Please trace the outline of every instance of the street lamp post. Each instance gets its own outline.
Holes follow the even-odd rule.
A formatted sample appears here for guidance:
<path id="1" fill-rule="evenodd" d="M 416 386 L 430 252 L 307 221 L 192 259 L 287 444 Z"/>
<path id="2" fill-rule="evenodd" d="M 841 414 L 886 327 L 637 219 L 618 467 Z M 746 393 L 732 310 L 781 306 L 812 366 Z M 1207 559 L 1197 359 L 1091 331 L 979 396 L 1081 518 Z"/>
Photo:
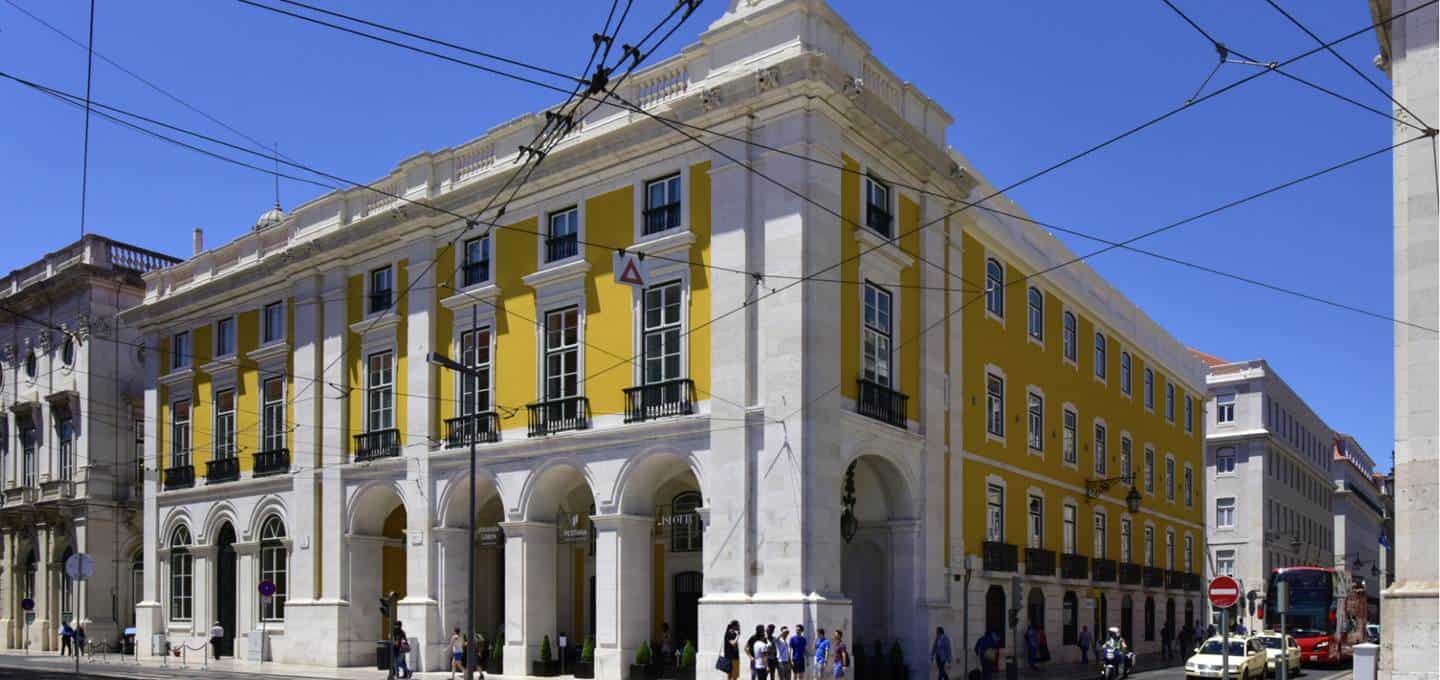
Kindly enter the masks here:
<path id="1" fill-rule="evenodd" d="M 465 433 L 469 440 L 469 481 L 467 525 L 467 607 L 464 668 L 465 680 L 473 680 L 473 661 L 475 657 L 475 635 L 474 631 L 475 611 L 475 560 L 476 472 L 478 415 L 473 404 L 469 422 L 462 421 Z M 449 369 L 471 378 L 478 378 L 478 372 L 474 368 L 455 361 L 439 353 L 431 352 L 428 357 L 429 363 Z M 472 343 L 478 342 L 478 304 L 472 303 Z"/>

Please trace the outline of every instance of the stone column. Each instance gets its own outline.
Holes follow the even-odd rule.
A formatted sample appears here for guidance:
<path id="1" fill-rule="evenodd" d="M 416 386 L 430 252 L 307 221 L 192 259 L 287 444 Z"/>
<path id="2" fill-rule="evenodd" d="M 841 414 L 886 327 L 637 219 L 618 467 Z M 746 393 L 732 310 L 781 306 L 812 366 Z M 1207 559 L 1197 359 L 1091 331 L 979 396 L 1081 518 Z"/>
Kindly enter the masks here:
<path id="1" fill-rule="evenodd" d="M 164 632 L 163 614 L 160 602 L 160 561 L 158 555 L 160 547 L 158 501 L 159 481 L 162 456 L 159 437 L 161 427 L 158 376 L 160 358 L 158 354 L 144 362 L 145 380 L 143 434 L 144 460 L 143 468 L 141 521 L 142 527 L 142 593 L 135 593 L 136 655 L 148 656 L 152 653 L 151 642 L 153 634 Z M 144 340 L 144 347 L 158 347 L 158 336 L 149 333 Z"/>
<path id="2" fill-rule="evenodd" d="M 238 541 L 233 544 L 236 555 L 236 629 L 234 633 L 235 644 L 234 655 L 236 659 L 259 660 L 249 657 L 248 636 L 258 628 L 259 616 L 258 572 L 259 568 L 258 560 L 259 544 L 258 540 Z"/>
<path id="3" fill-rule="evenodd" d="M 430 530 L 435 546 L 435 571 L 437 575 L 437 603 L 440 630 L 443 634 L 459 626 L 463 634 L 466 629 L 466 551 L 471 548 L 464 528 L 454 527 L 438 527 Z M 477 632 L 485 632 L 490 639 L 490 631 L 482 631 L 477 628 Z"/>
<path id="4" fill-rule="evenodd" d="M 506 574 L 505 645 L 503 655 L 503 674 L 508 675 L 529 675 L 531 660 L 538 660 L 541 642 L 544 636 L 555 632 L 556 612 L 555 586 L 556 530 L 555 524 L 535 522 L 508 522 L 500 524 L 506 536 Z"/>
<path id="5" fill-rule="evenodd" d="M 595 678 L 609 680 L 622 680 L 627 676 L 629 666 L 641 643 L 648 639 L 651 626 L 652 605 L 651 552 L 654 517 L 616 514 L 594 516 L 592 520 L 596 529 L 596 619 Z"/>
<path id="6" fill-rule="evenodd" d="M 50 632 L 53 627 L 58 627 L 58 623 L 52 626 L 51 617 L 58 615 L 53 609 L 52 584 L 55 575 L 53 567 L 52 554 L 54 547 L 52 532 L 53 527 L 45 524 L 36 524 L 36 544 L 37 563 L 35 579 L 35 621 L 28 629 L 28 637 L 32 649 L 39 651 L 47 651 L 53 649 Z"/>
<path id="7" fill-rule="evenodd" d="M 430 537 L 431 525 L 434 514 L 429 501 L 423 500 L 406 506 L 405 556 L 406 562 L 406 595 L 398 604 L 399 616 L 412 643 L 411 667 L 418 671 L 433 671 L 449 668 L 448 658 L 441 666 L 441 662 L 447 655 L 444 648 L 450 635 L 441 628 L 437 592 L 438 575 L 432 564 L 437 550 Z M 431 488 L 433 498 L 433 486 L 427 485 L 428 462 L 422 459 L 414 465 L 406 466 L 410 469 L 408 484 L 413 484 L 418 488 Z"/>
<path id="8" fill-rule="evenodd" d="M 208 638 L 208 632 L 215 620 L 213 605 L 217 593 L 216 572 L 215 566 L 217 561 L 218 549 L 214 544 L 192 546 L 190 550 L 192 557 L 192 614 L 190 635 L 202 635 Z"/>
<path id="9" fill-rule="evenodd" d="M 0 645 L 7 649 L 16 648 L 15 635 L 17 617 L 20 611 L 16 595 L 15 578 L 21 558 L 16 554 L 16 543 L 14 530 L 8 527 L 0 528 L 0 551 L 3 551 L 3 560 L 0 560 Z"/>

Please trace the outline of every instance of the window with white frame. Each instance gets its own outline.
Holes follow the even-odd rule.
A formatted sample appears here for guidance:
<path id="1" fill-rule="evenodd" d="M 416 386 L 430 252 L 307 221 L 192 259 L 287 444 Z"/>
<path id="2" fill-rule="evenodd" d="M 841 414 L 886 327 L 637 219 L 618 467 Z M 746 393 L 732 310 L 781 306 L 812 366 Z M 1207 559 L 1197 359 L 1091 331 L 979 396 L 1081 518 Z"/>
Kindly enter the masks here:
<path id="1" fill-rule="evenodd" d="M 1184 570 L 1188 573 L 1194 573 L 1193 563 L 1194 547 L 1194 543 L 1193 536 L 1187 533 L 1184 538 Z"/>
<path id="2" fill-rule="evenodd" d="M 991 435 L 998 437 L 1004 437 L 1004 415 L 1003 411 L 1004 393 L 1004 378 L 990 372 L 987 376 L 987 432 Z"/>
<path id="3" fill-rule="evenodd" d="M 1144 560 L 1144 566 L 1152 567 L 1155 566 L 1155 561 L 1154 550 L 1155 546 L 1154 539 L 1154 526 L 1147 525 L 1143 529 L 1143 549 L 1142 556 Z"/>
<path id="4" fill-rule="evenodd" d="M 59 453 L 60 479 L 69 481 L 73 479 L 77 468 L 74 423 L 72 418 L 67 412 L 57 416 L 56 428 L 59 447 Z"/>
<path id="5" fill-rule="evenodd" d="M 1165 477 L 1166 499 L 1172 502 L 1175 500 L 1175 460 L 1167 455 L 1165 462 Z"/>
<path id="6" fill-rule="evenodd" d="M 193 615 L 193 558 L 189 549 L 191 539 L 188 530 L 182 525 L 175 528 L 171 535 L 169 544 L 170 550 L 170 620 L 179 622 L 191 620 Z"/>
<path id="7" fill-rule="evenodd" d="M 264 621 L 283 621 L 288 581 L 288 552 L 284 542 L 286 534 L 283 521 L 277 515 L 270 515 L 262 526 L 260 538 L 260 579 L 274 584 L 275 590 L 270 598 L 262 598 L 260 618 Z"/>
<path id="8" fill-rule="evenodd" d="M 1187 434 L 1193 432 L 1193 399 L 1187 394 L 1184 398 L 1184 427 Z"/>
<path id="9" fill-rule="evenodd" d="M 389 351 L 381 351 L 370 355 L 367 364 L 366 397 L 366 432 L 375 432 L 394 428 L 394 394 L 393 353 Z"/>
<path id="10" fill-rule="evenodd" d="M 986 531 L 987 540 L 991 542 L 1004 542 L 1004 487 L 994 484 L 988 484 L 986 499 Z"/>
<path id="11" fill-rule="evenodd" d="M 1132 521 L 1130 518 L 1122 517 L 1121 522 L 1121 532 L 1120 557 L 1122 562 L 1128 563 L 1132 563 Z"/>
<path id="12" fill-rule="evenodd" d="M 989 258 L 986 264 L 986 310 L 991 314 L 999 318 L 1004 318 L 1004 301 L 1005 297 L 1004 282 L 1004 267 L 996 258 Z"/>
<path id="13" fill-rule="evenodd" d="M 887 388 L 891 386 L 892 337 L 892 294 L 887 290 L 867 281 L 864 286 L 863 301 L 863 323 L 862 356 L 864 378 Z"/>
<path id="14" fill-rule="evenodd" d="M 1044 547 L 1044 499 L 1035 495 L 1030 495 L 1028 500 L 1027 525 L 1027 547 L 1039 549 Z"/>
<path id="15" fill-rule="evenodd" d="M 547 313 L 546 318 L 544 375 L 545 379 L 545 400 L 550 401 L 567 399 L 579 396 L 579 308 L 573 306 Z"/>
<path id="16" fill-rule="evenodd" d="M 1097 559 L 1106 559 L 1108 551 L 1108 518 L 1106 514 L 1097 510 L 1094 515 L 1093 552 L 1093 557 Z"/>
<path id="17" fill-rule="evenodd" d="M 1078 510 L 1076 506 L 1066 502 L 1062 507 L 1062 524 L 1063 544 L 1062 549 L 1064 554 L 1076 554 L 1078 539 Z"/>
<path id="18" fill-rule="evenodd" d="M 1216 423 L 1230 423 L 1235 421 L 1235 412 L 1236 394 L 1232 393 L 1220 394 L 1216 396 Z"/>
<path id="19" fill-rule="evenodd" d="M 1216 574 L 1220 575 L 1233 577 L 1236 572 L 1236 550 L 1216 550 Z"/>
<path id="20" fill-rule="evenodd" d="M 1122 393 L 1128 396 L 1132 394 L 1132 362 L 1131 355 L 1127 352 L 1122 351 L 1120 359 L 1120 371 L 1121 389 Z"/>
<path id="21" fill-rule="evenodd" d="M 271 452 L 286 448 L 285 443 L 287 428 L 285 406 L 285 378 L 276 377 L 265 380 L 262 390 L 262 438 L 261 445 L 262 451 Z"/>
<path id="22" fill-rule="evenodd" d="M 1095 364 L 1094 368 L 1095 376 L 1103 381 L 1107 376 L 1107 341 L 1105 335 L 1101 332 L 1097 331 L 1094 336 L 1094 360 Z"/>
<path id="23" fill-rule="evenodd" d="M 1167 421 L 1173 423 L 1175 419 L 1175 392 L 1173 383 L 1167 381 L 1165 395 L 1165 416 Z"/>
<path id="24" fill-rule="evenodd" d="M 171 415 L 171 467 L 183 467 L 191 465 L 191 416 L 189 400 L 179 400 L 172 404 Z"/>
<path id="25" fill-rule="evenodd" d="M 1193 468 L 1187 463 L 1184 469 L 1183 489 L 1184 501 L 1186 507 L 1193 507 L 1194 491 L 1194 475 Z"/>
<path id="26" fill-rule="evenodd" d="M 214 395 L 215 405 L 213 439 L 213 455 L 216 460 L 234 458 L 236 454 L 236 424 L 235 420 L 236 410 L 234 390 L 217 390 Z"/>
<path id="27" fill-rule="evenodd" d="M 645 205 L 643 211 L 643 235 L 651 235 L 681 226 L 682 197 L 681 192 L 681 176 L 677 173 L 667 177 L 646 182 L 645 187 Z"/>
<path id="28" fill-rule="evenodd" d="M 873 177 L 866 177 L 866 223 L 868 227 L 883 236 L 890 237 L 892 233 L 893 219 L 891 205 L 891 190 L 888 185 Z"/>
<path id="29" fill-rule="evenodd" d="M 19 433 L 22 452 L 22 486 L 29 488 L 36 486 L 38 473 L 37 464 L 38 431 L 35 426 L 26 425 L 21 427 Z"/>
<path id="30" fill-rule="evenodd" d="M 1037 287 L 1030 287 L 1028 291 L 1028 332 L 1030 337 L 1036 340 L 1043 340 L 1044 328 L 1044 295 Z"/>
<path id="31" fill-rule="evenodd" d="M 191 346 L 191 337 L 189 331 L 182 331 L 172 336 L 171 351 L 171 369 L 178 369 L 190 366 L 193 353 Z"/>
<path id="32" fill-rule="evenodd" d="M 1031 391 L 1028 395 L 1028 447 L 1034 451 L 1043 451 L 1043 396 Z"/>
<path id="33" fill-rule="evenodd" d="M 262 343 L 268 343 L 278 341 L 285 337 L 285 302 L 274 302 L 264 306 L 262 313 Z"/>
<path id="34" fill-rule="evenodd" d="M 391 267 L 387 266 L 372 270 L 369 275 L 369 313 L 381 312 L 390 309 L 393 304 L 393 275 Z"/>
<path id="35" fill-rule="evenodd" d="M 701 505 L 702 498 L 699 492 L 690 490 L 681 492 L 673 497 L 671 504 L 671 515 L 672 521 L 670 526 L 671 552 L 698 552 L 702 550 L 703 529 L 698 511 Z"/>
<path id="36" fill-rule="evenodd" d="M 1155 453 L 1153 448 L 1146 446 L 1144 453 L 1144 486 L 1147 494 L 1154 494 L 1154 481 Z"/>
<path id="37" fill-rule="evenodd" d="M 1165 567 L 1169 570 L 1174 570 L 1175 562 L 1175 534 L 1173 529 L 1166 529 L 1165 538 Z"/>
<path id="38" fill-rule="evenodd" d="M 1062 462 L 1073 465 L 1078 463 L 1077 449 L 1078 445 L 1078 415 L 1073 409 L 1065 408 L 1062 415 Z"/>
<path id="39" fill-rule="evenodd" d="M 1229 474 L 1235 472 L 1236 460 L 1236 452 L 1234 448 L 1230 447 L 1222 447 L 1217 450 L 1216 455 L 1216 470 L 1217 474 Z M 1267 455 L 1267 462 L 1273 459 Z"/>
<path id="40" fill-rule="evenodd" d="M 1154 410 L 1154 375 L 1152 370 L 1147 367 L 1143 373 L 1143 396 L 1145 408 Z"/>
<path id="41" fill-rule="evenodd" d="M 491 373 L 492 367 L 491 344 L 491 331 L 489 327 L 462 332 L 460 339 L 460 358 L 463 365 L 474 371 L 458 374 L 460 397 L 457 416 L 471 416 L 491 410 Z"/>
<path id="42" fill-rule="evenodd" d="M 1133 444 L 1131 438 L 1127 435 L 1122 434 L 1121 441 L 1121 475 L 1127 482 L 1133 484 L 1133 467 L 1132 456 Z"/>
<path id="43" fill-rule="evenodd" d="M 1077 342 L 1078 336 L 1077 321 L 1076 316 L 1072 313 L 1067 311 L 1062 314 L 1062 348 L 1063 358 L 1073 362 L 1077 361 Z"/>
<path id="44" fill-rule="evenodd" d="M 215 345 L 216 357 L 233 355 L 236 347 L 236 323 L 234 317 L 228 317 L 217 320 L 215 329 L 216 341 Z"/>
<path id="45" fill-rule="evenodd" d="M 464 245 L 464 259 L 462 267 L 462 285 L 467 287 L 477 285 L 489 281 L 491 277 L 491 235 L 489 234 L 467 240 Z"/>
<path id="46" fill-rule="evenodd" d="M 579 220 L 577 207 L 571 207 L 548 214 L 548 226 L 545 242 L 545 262 L 554 262 L 576 256 L 579 252 L 578 235 Z"/>
<path id="47" fill-rule="evenodd" d="M 1223 528 L 1233 528 L 1235 524 L 1236 498 L 1232 497 L 1216 498 L 1216 526 Z"/>
<path id="48" fill-rule="evenodd" d="M 1093 464 L 1094 473 L 1099 477 L 1104 478 L 1108 472 L 1107 447 L 1107 429 L 1105 425 L 1097 422 L 1094 427 L 1094 432 L 1093 455 L 1094 459 Z"/>

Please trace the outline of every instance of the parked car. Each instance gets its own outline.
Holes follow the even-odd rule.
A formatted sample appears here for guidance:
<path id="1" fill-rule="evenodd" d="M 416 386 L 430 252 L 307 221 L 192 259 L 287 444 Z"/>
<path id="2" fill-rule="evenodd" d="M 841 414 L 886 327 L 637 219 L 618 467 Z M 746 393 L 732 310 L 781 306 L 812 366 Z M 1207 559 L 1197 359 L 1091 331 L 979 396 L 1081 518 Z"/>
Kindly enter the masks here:
<path id="1" fill-rule="evenodd" d="M 1283 636 L 1283 644 L 1285 648 L 1282 653 L 1282 637 L 1280 633 L 1273 631 L 1265 631 L 1253 637 L 1264 647 L 1266 655 L 1266 673 L 1274 677 L 1278 672 L 1281 665 L 1280 659 L 1284 658 L 1287 671 L 1287 677 L 1294 677 L 1299 674 L 1301 666 L 1301 654 L 1300 647 L 1294 638 L 1288 635 Z"/>
<path id="2" fill-rule="evenodd" d="M 1258 639 L 1241 636 L 1230 636 L 1228 643 L 1228 677 L 1237 680 L 1259 680 L 1265 676 L 1267 655 Z M 1195 680 L 1221 677 L 1223 659 L 1222 654 L 1226 649 L 1224 640 L 1217 636 L 1205 640 L 1194 655 L 1186 661 L 1185 670 L 1187 680 Z"/>

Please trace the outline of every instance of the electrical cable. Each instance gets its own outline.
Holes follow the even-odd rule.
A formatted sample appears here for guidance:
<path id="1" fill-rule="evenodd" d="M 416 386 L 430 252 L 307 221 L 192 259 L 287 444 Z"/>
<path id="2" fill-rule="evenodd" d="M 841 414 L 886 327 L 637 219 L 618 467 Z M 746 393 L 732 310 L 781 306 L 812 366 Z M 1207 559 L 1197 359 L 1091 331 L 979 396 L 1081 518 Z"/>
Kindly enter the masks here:
<path id="1" fill-rule="evenodd" d="M 82 238 L 86 232 L 86 211 L 88 188 L 89 135 L 91 107 L 91 94 L 93 78 L 93 54 L 95 7 L 95 0 L 90 0 L 89 15 L 89 41 L 87 47 L 87 61 L 84 126 L 82 148 L 82 188 L 80 200 L 80 231 Z"/>

